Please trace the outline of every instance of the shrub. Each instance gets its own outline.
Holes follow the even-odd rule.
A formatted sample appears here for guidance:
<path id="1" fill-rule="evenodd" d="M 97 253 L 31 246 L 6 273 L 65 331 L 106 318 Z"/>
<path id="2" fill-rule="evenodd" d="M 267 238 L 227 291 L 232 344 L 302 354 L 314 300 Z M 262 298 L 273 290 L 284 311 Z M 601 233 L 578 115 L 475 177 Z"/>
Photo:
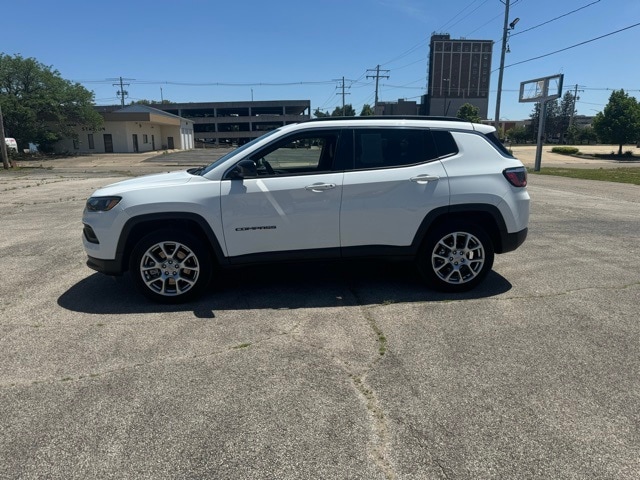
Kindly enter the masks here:
<path id="1" fill-rule="evenodd" d="M 579 149 L 575 147 L 553 147 L 551 152 L 566 155 L 574 155 L 579 153 Z"/>

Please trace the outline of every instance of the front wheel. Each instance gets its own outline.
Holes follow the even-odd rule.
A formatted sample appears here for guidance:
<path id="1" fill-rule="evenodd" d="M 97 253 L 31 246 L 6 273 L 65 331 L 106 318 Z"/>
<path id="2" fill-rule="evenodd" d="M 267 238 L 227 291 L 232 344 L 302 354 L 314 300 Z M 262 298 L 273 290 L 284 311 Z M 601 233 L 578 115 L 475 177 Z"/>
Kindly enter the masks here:
<path id="1" fill-rule="evenodd" d="M 458 292 L 470 290 L 479 284 L 486 276 L 493 266 L 494 256 L 494 247 L 489 237 L 481 228 L 471 224 L 459 223 L 452 223 L 438 227 L 429 233 L 418 259 L 418 266 L 421 273 L 429 285 L 434 289 L 446 292 Z"/>
<path id="2" fill-rule="evenodd" d="M 212 270 L 211 256 L 200 240 L 190 234 L 168 230 L 160 230 L 151 233 L 140 240 L 134 248 L 130 260 L 130 271 L 136 286 L 142 294 L 159 303 L 179 303 L 193 299 L 201 294 L 208 285 Z"/>

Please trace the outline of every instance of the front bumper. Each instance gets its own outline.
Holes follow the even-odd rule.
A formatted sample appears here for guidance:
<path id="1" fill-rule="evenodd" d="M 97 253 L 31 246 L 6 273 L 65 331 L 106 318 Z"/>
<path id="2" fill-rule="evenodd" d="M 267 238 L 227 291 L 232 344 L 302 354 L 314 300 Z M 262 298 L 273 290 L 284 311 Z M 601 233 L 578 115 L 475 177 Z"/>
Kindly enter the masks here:
<path id="1" fill-rule="evenodd" d="M 122 275 L 124 271 L 121 260 L 108 260 L 96 258 L 89 256 L 86 263 L 88 267 L 94 270 L 107 275 L 118 276 Z"/>

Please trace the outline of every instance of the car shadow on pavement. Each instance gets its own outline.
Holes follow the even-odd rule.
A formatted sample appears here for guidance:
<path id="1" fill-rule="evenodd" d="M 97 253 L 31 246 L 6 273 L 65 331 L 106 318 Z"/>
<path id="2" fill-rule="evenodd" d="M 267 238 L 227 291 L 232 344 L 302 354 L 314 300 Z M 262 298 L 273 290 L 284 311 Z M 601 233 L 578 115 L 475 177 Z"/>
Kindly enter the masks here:
<path id="1" fill-rule="evenodd" d="M 438 292 L 427 288 L 411 263 L 399 263 L 350 261 L 339 263 L 303 263 L 248 267 L 222 271 L 220 276 L 203 296 L 195 301 L 174 305 L 164 305 L 151 302 L 136 291 L 129 275 L 121 277 L 111 277 L 96 273 L 77 283 L 59 297 L 58 304 L 67 310 L 93 314 L 125 314 L 193 311 L 197 318 L 214 318 L 216 311 L 260 309 L 289 309 L 368 305 L 386 305 L 395 303 L 452 301 L 492 297 L 509 291 L 513 286 L 495 271 L 491 271 L 483 283 L 470 292 L 451 294 Z"/>

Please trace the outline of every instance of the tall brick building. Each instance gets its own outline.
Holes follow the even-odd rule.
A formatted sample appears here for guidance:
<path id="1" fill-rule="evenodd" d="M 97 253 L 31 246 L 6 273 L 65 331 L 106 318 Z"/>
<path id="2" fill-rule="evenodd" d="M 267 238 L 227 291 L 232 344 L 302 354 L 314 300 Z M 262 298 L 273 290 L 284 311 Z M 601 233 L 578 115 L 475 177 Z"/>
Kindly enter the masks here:
<path id="1" fill-rule="evenodd" d="M 466 39 L 452 40 L 449 34 L 433 34 L 431 37 L 426 102 L 426 114 L 438 116 L 444 115 L 455 116 L 462 105 L 466 103 L 470 103 L 478 108 L 481 118 L 487 119 L 493 40 L 470 40 Z"/>

